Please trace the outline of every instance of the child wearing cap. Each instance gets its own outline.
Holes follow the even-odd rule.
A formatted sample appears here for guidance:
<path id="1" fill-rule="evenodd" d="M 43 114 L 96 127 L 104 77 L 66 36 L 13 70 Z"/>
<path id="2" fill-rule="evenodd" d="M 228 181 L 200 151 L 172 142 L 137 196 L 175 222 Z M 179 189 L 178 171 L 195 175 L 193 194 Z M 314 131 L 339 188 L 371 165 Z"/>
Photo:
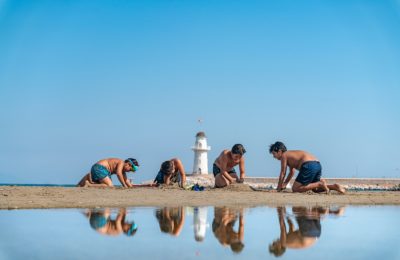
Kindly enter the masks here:
<path id="1" fill-rule="evenodd" d="M 122 186 L 126 188 L 134 186 L 127 178 L 126 173 L 130 171 L 135 172 L 138 170 L 139 165 L 136 159 L 130 158 L 123 160 L 116 158 L 109 158 L 107 159 L 103 159 L 99 161 L 93 165 L 90 172 L 83 177 L 77 186 L 82 187 L 114 187 L 111 178 L 111 174 L 116 174 Z"/>

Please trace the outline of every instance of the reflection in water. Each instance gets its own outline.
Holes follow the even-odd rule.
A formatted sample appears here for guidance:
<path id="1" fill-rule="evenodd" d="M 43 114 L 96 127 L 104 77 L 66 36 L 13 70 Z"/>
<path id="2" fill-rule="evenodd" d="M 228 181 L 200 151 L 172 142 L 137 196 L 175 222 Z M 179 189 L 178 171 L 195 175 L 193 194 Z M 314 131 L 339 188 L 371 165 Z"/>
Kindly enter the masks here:
<path id="1" fill-rule="evenodd" d="M 158 221 L 159 222 L 160 230 L 165 233 L 168 233 L 174 236 L 179 236 L 184 224 L 185 215 L 184 212 L 183 207 L 163 207 L 165 208 L 157 209 L 155 214 Z"/>
<path id="2" fill-rule="evenodd" d="M 207 226 L 207 215 L 208 211 L 207 207 L 194 207 L 194 214 L 193 221 L 195 240 L 201 243 L 205 238 Z"/>
<path id="3" fill-rule="evenodd" d="M 287 248 L 296 249 L 300 249 L 313 246 L 317 240 L 321 235 L 321 225 L 320 221 L 326 214 L 333 214 L 339 216 L 343 215 L 344 211 L 344 206 L 337 209 L 332 209 L 324 207 L 314 207 L 310 208 L 304 207 L 293 207 L 292 210 L 299 229 L 296 230 L 292 218 L 286 212 L 286 207 L 279 207 L 277 208 L 280 231 L 280 238 L 274 241 L 269 247 L 269 251 L 276 256 L 280 256 L 284 254 Z M 289 230 L 287 230 L 285 222 L 285 216 L 288 226 Z"/>
<path id="4" fill-rule="evenodd" d="M 128 236 L 133 236 L 137 230 L 137 226 L 134 222 L 130 222 L 126 221 L 126 217 L 127 213 L 126 209 L 124 208 L 119 209 L 116 217 L 111 216 L 112 211 L 108 208 L 103 209 L 89 209 L 85 214 L 88 218 L 91 227 L 99 233 L 103 235 L 115 236 L 119 235 L 123 233 Z"/>
<path id="5" fill-rule="evenodd" d="M 243 209 L 236 209 L 224 207 L 214 207 L 214 219 L 212 225 L 212 229 L 215 236 L 222 245 L 226 246 L 230 246 L 232 251 L 236 253 L 240 253 L 244 248 L 244 244 L 242 243 L 244 236 L 244 224 Z M 239 215 L 239 223 L 238 232 L 234 231 L 234 226 Z"/>
<path id="6" fill-rule="evenodd" d="M 321 220 L 324 216 L 331 215 L 341 216 L 344 212 L 344 207 L 335 208 L 323 207 L 300 207 L 296 206 L 291 208 L 291 212 L 287 213 L 287 207 L 277 207 L 280 236 L 269 245 L 269 252 L 276 256 L 280 256 L 284 254 L 287 248 L 292 249 L 301 249 L 312 247 L 321 235 Z M 212 229 L 214 235 L 221 245 L 225 246 L 229 246 L 234 253 L 240 253 L 244 248 L 244 208 L 215 207 Z M 207 223 L 208 207 L 163 207 L 155 210 L 155 216 L 158 222 L 161 232 L 169 234 L 173 236 L 179 236 L 183 229 L 185 221 L 185 210 L 193 210 L 193 229 L 195 241 L 201 242 L 205 240 L 206 232 L 208 227 Z M 130 222 L 126 220 L 127 214 L 127 210 L 124 208 L 117 210 L 106 209 L 90 209 L 85 214 L 89 220 L 90 226 L 99 233 L 103 235 L 116 236 L 122 233 L 128 236 L 133 236 L 137 230 L 137 225 L 132 221 Z"/>

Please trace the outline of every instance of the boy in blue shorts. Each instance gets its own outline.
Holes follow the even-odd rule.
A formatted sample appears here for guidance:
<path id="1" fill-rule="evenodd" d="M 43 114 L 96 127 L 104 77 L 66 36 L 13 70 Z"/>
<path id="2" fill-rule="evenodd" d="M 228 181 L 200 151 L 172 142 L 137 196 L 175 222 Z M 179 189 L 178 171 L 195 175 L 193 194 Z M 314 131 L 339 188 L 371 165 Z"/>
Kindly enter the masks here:
<path id="1" fill-rule="evenodd" d="M 316 157 L 306 151 L 296 150 L 287 151 L 286 146 L 280 141 L 270 145 L 269 151 L 273 156 L 276 159 L 281 161 L 281 169 L 277 189 L 278 192 L 282 191 L 287 186 L 294 174 L 295 170 L 298 170 L 299 172 L 292 187 L 293 192 L 305 192 L 311 190 L 315 192 L 329 192 L 329 190 L 335 190 L 343 194 L 345 193 L 345 189 L 338 184 L 328 185 L 326 183 L 321 177 L 322 168 L 320 163 Z M 289 173 L 285 181 L 287 167 L 289 167 Z"/>
<path id="2" fill-rule="evenodd" d="M 116 158 L 107 158 L 99 161 L 93 165 L 90 172 L 83 177 L 77 186 L 84 187 L 114 187 L 111 178 L 111 174 L 116 174 L 121 184 L 124 188 L 133 187 L 134 185 L 127 179 L 126 172 L 130 171 L 135 172 L 138 170 L 139 165 L 136 159 L 130 158 L 123 160 Z"/>

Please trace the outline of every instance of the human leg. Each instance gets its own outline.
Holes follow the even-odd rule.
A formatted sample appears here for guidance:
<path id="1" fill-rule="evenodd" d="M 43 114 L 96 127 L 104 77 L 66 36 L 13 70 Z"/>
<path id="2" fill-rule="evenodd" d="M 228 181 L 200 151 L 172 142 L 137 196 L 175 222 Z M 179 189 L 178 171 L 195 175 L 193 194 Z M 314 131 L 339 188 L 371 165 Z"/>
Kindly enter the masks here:
<path id="1" fill-rule="evenodd" d="M 215 187 L 217 188 L 221 188 L 227 186 L 229 183 L 229 181 L 220 173 L 215 176 Z"/>
<path id="2" fill-rule="evenodd" d="M 92 183 L 88 181 L 87 180 L 84 187 L 114 187 L 112 181 L 110 177 L 107 177 L 103 178 L 103 179 L 98 182 L 100 183 Z"/>
<path id="3" fill-rule="evenodd" d="M 87 180 L 88 182 L 90 179 L 90 173 L 89 173 L 85 175 L 84 175 L 82 179 L 81 179 L 77 185 L 79 187 L 84 187 Z"/>
<path id="4" fill-rule="evenodd" d="M 342 194 L 345 194 L 346 191 L 341 185 L 337 184 L 330 184 L 332 185 L 327 185 L 330 190 L 334 190 Z"/>
<path id="5" fill-rule="evenodd" d="M 324 180 L 320 180 L 322 181 L 306 184 L 308 185 L 303 185 L 302 183 L 295 181 L 292 187 L 293 192 L 306 192 L 310 190 L 318 191 L 323 192 L 329 192 L 329 189 L 326 184 Z"/>

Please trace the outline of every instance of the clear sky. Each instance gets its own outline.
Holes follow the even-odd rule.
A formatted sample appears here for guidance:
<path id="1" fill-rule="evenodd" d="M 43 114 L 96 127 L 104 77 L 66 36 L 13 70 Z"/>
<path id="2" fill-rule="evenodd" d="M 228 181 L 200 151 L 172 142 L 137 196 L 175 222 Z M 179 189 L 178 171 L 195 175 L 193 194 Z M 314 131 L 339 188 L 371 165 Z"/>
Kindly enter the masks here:
<path id="1" fill-rule="evenodd" d="M 283 141 L 289 149 L 301 149 L 309 151 L 321 159 L 324 177 L 400 177 L 400 0 L 264 1 L 91 1 L 87 0 L 51 1 L 22 1 L 0 0 L 0 182 L 69 184 L 76 183 L 98 159 L 112 156 L 137 158 L 142 166 L 133 179 L 139 181 L 153 179 L 162 161 L 175 157 L 180 157 L 188 170 L 192 169 L 193 153 L 189 148 L 194 144 L 196 131 L 205 130 L 211 149 L 209 156 L 209 169 L 220 151 L 241 142 L 246 148 L 246 172 L 248 176 L 278 176 L 279 164 L 267 151 L 270 144 L 278 140 Z M 200 126 L 197 121 L 200 117 L 204 121 Z"/>

